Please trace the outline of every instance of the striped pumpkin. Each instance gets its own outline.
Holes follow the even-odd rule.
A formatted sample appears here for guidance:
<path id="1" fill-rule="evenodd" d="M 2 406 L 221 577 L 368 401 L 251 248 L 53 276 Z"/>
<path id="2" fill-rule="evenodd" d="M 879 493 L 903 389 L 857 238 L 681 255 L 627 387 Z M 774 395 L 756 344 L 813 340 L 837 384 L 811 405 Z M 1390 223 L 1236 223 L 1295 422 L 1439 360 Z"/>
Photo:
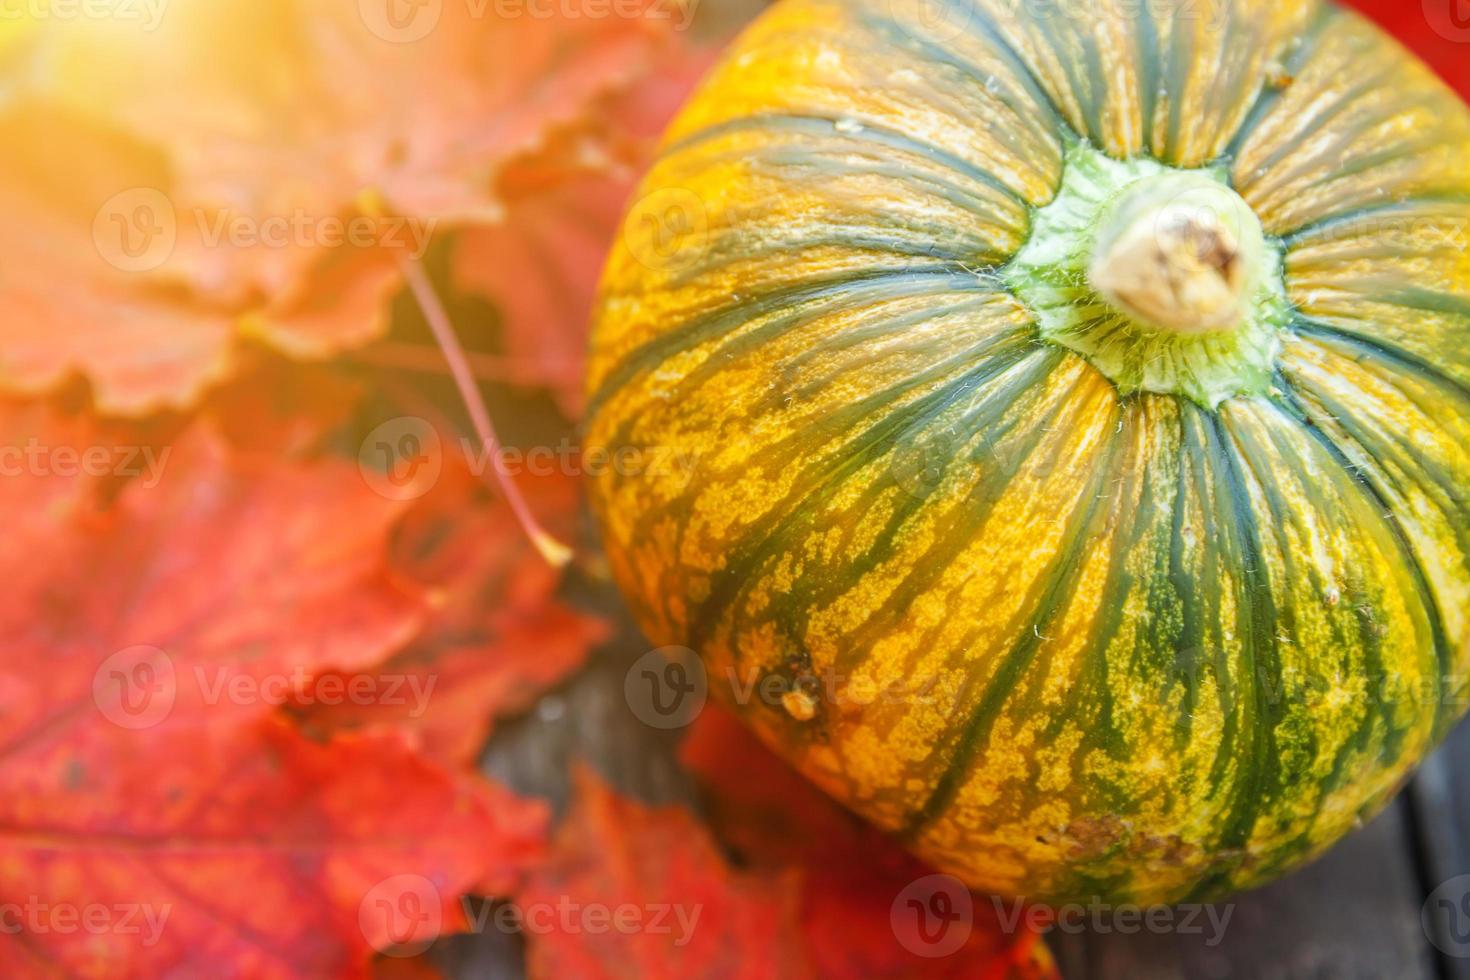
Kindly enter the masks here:
<path id="1" fill-rule="evenodd" d="M 1259 884 L 1314 856 L 1383 805 L 1467 705 L 1470 641 L 1470 110 L 1423 66 L 1359 16 L 1306 0 L 1015 3 L 1010 0 L 783 0 L 744 34 L 674 124 L 610 258 L 594 322 L 587 443 L 615 454 L 593 481 L 593 499 L 615 577 L 651 640 L 698 650 L 714 693 L 819 786 L 974 888 L 1042 900 L 1192 901 Z"/>

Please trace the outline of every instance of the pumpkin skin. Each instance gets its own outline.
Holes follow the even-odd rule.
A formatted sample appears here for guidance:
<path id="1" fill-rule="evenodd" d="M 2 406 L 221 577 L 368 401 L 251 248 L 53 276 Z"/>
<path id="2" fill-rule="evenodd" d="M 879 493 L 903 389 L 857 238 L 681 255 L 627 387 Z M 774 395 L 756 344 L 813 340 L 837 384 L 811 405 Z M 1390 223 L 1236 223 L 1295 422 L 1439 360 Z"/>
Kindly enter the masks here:
<path id="1" fill-rule="evenodd" d="M 1042 901 L 1207 899 L 1264 882 L 1309 859 L 1381 807 L 1466 707 L 1470 639 L 1470 111 L 1423 66 L 1358 15 L 1302 0 L 1117 5 L 895 0 L 783 0 L 745 33 L 674 123 L 610 258 L 593 324 L 587 444 L 656 465 L 603 467 L 591 491 L 615 579 L 651 640 L 698 650 L 713 693 L 820 787 L 973 888 Z M 1099 359 L 1052 340 L 1033 295 L 1015 287 L 1018 257 L 1044 233 L 1076 159 L 1212 173 L 1250 206 L 1274 251 L 1280 299 L 1263 370 L 1218 395 L 1118 376 Z"/>

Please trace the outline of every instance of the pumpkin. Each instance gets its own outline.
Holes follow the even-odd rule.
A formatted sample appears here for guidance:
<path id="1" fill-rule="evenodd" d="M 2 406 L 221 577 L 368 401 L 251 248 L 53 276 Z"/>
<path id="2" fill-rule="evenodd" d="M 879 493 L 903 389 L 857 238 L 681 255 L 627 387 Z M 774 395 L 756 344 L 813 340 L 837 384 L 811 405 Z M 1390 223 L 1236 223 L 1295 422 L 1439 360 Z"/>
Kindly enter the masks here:
<path id="1" fill-rule="evenodd" d="M 1359 15 L 1306 0 L 1018 4 L 1003 0 L 784 0 L 746 31 L 674 122 L 610 256 L 593 322 L 586 440 L 610 454 L 591 491 L 615 579 L 651 640 L 698 651 L 712 691 L 813 782 L 975 889 L 1045 901 L 1197 901 L 1256 885 L 1308 860 L 1381 807 L 1466 707 L 1470 635 L 1470 110 L 1426 68 Z"/>

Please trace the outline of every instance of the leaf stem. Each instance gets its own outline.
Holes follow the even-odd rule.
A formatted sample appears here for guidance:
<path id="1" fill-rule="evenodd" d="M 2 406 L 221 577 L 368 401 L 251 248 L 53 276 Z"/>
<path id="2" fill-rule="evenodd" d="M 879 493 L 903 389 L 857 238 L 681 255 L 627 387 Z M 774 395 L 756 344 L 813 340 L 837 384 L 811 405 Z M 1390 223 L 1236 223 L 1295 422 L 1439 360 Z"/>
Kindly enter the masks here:
<path id="1" fill-rule="evenodd" d="M 487 459 L 499 460 L 499 440 L 465 352 L 454 330 L 448 315 L 421 264 L 411 257 L 400 254 L 396 257 L 399 267 L 443 354 Z M 553 567 L 564 568 L 573 556 L 572 550 L 545 530 L 536 519 L 511 477 L 499 465 L 491 467 L 497 483 L 518 522 L 540 554 Z"/>

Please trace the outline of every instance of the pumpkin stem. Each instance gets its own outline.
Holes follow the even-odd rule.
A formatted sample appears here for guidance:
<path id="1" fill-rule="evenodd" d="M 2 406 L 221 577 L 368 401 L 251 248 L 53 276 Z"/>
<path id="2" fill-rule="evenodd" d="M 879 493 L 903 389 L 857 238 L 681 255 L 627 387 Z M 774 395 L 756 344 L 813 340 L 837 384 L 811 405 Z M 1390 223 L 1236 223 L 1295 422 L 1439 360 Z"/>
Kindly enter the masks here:
<path id="1" fill-rule="evenodd" d="M 1194 173 L 1165 173 L 1141 180 L 1121 196 L 1104 215 L 1087 278 L 1100 297 L 1137 322 L 1175 333 L 1202 334 L 1234 330 L 1244 323 L 1263 268 L 1264 234 L 1257 216 L 1229 186 Z"/>
<path id="2" fill-rule="evenodd" d="M 1127 395 L 1139 391 L 1183 396 L 1212 411 L 1230 397 L 1270 392 L 1283 331 L 1291 316 L 1280 245 L 1266 236 L 1259 219 L 1218 168 L 1183 170 L 1143 156 L 1118 161 L 1078 138 L 1068 144 L 1060 185 L 1053 200 L 1033 212 L 1029 240 L 998 275 L 1035 317 L 1041 339 L 1080 354 Z"/>

